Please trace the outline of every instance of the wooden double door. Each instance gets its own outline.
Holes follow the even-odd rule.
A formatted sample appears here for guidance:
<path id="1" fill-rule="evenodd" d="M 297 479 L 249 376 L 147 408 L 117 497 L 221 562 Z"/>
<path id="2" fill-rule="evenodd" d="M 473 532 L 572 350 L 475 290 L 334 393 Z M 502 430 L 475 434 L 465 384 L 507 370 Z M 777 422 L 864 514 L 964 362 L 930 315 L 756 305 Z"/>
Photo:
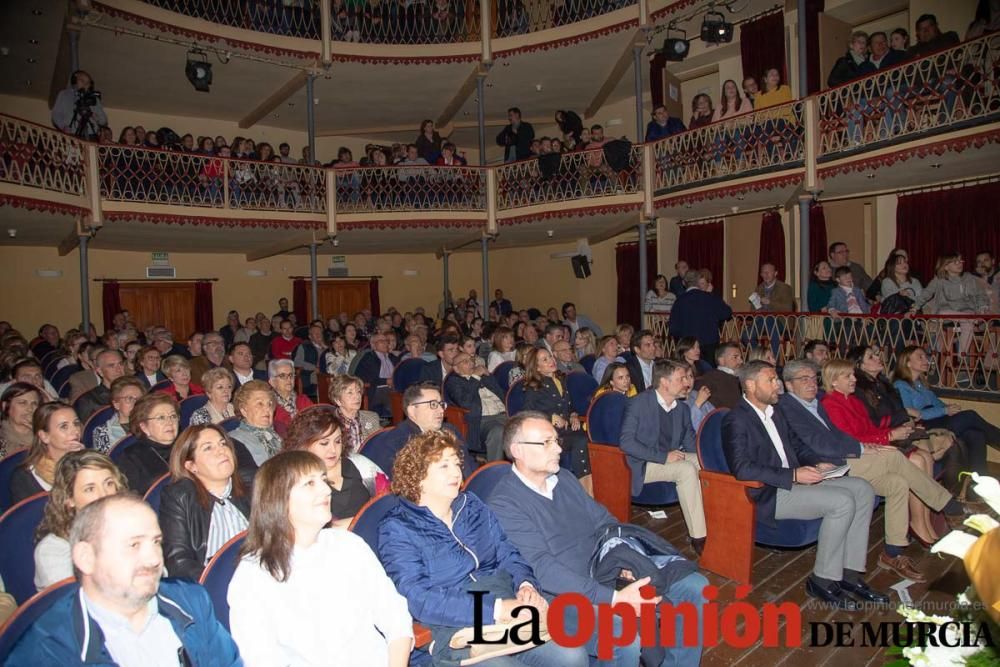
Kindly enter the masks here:
<path id="1" fill-rule="evenodd" d="M 196 282 L 135 283 L 121 282 L 119 286 L 119 300 L 122 308 L 129 311 L 133 322 L 141 329 L 153 325 L 163 325 L 172 332 L 176 340 L 183 342 L 196 328 L 195 308 L 196 294 Z"/>
<path id="2" fill-rule="evenodd" d="M 367 279 L 352 280 L 348 279 L 318 280 L 318 299 L 319 315 L 312 314 L 312 296 L 311 281 L 306 281 L 306 302 L 309 321 L 320 316 L 324 318 L 336 317 L 340 312 L 347 312 L 350 317 L 360 311 L 371 307 L 371 281 Z"/>

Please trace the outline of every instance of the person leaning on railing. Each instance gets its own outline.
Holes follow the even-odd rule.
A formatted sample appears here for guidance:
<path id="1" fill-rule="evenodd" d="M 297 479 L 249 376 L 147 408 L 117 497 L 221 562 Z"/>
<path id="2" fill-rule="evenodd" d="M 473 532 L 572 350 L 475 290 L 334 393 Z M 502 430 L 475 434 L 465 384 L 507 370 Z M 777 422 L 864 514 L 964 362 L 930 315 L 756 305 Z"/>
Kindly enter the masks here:
<path id="1" fill-rule="evenodd" d="M 935 268 L 935 276 L 923 291 L 910 310 L 912 315 L 923 308 L 935 315 L 968 315 L 983 314 L 988 311 L 990 303 L 990 295 L 981 282 L 974 275 L 964 271 L 964 259 L 960 253 L 955 252 L 939 256 Z M 967 352 L 972 341 L 975 321 L 970 319 L 964 319 L 959 322 L 960 332 L 959 351 L 962 355 Z"/>

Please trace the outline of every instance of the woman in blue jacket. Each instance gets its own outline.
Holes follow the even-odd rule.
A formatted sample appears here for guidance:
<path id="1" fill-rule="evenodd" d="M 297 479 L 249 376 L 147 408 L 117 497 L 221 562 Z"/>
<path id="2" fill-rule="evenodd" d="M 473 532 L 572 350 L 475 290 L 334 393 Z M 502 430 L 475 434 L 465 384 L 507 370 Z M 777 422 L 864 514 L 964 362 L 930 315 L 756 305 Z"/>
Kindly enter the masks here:
<path id="1" fill-rule="evenodd" d="M 491 510 L 476 495 L 462 491 L 462 448 L 448 431 L 431 431 L 413 437 L 397 455 L 393 468 L 392 489 L 400 498 L 400 504 L 386 515 L 379 527 L 379 557 L 399 592 L 407 599 L 412 618 L 431 629 L 434 638 L 430 648 L 433 666 L 454 665 L 469 658 L 485 658 L 484 651 L 493 656 L 481 664 L 498 666 L 511 665 L 587 666 L 589 660 L 585 649 L 560 647 L 551 641 L 527 650 L 510 643 L 457 648 L 456 632 L 473 626 L 477 616 L 484 626 L 511 621 L 514 608 L 526 605 L 536 608 L 543 619 L 548 607 L 529 565 L 506 536 Z M 516 622 L 526 621 L 527 612 L 521 611 Z M 473 595 L 472 591 L 485 591 L 484 595 Z"/>

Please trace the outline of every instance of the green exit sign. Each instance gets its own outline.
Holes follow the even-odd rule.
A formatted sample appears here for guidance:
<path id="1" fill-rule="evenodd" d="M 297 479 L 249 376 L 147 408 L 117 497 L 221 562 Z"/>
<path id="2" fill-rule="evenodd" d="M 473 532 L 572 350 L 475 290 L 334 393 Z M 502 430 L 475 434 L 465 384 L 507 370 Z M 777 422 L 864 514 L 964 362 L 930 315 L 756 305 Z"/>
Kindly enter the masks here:
<path id="1" fill-rule="evenodd" d="M 164 264 L 168 263 L 168 259 L 169 255 L 168 252 L 157 251 L 151 253 L 152 258 L 152 262 L 156 264 Z"/>

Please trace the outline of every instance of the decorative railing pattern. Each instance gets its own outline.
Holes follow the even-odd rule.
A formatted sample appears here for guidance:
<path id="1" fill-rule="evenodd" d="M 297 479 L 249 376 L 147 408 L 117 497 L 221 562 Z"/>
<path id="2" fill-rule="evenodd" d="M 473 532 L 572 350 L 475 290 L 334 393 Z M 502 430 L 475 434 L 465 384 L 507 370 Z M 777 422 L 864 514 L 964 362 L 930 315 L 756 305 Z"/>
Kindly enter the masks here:
<path id="1" fill-rule="evenodd" d="M 144 0 L 149 4 L 174 12 L 228 26 L 280 35 L 316 39 L 320 38 L 320 24 L 319 3 L 313 0 L 261 0 L 245 1 L 223 0 Z"/>
<path id="2" fill-rule="evenodd" d="M 337 41 L 394 44 L 428 44 L 474 42 L 480 40 L 480 6 L 478 0 L 420 0 L 405 3 L 392 0 L 369 0 L 366 4 L 350 0 L 331 0 L 331 39 Z"/>
<path id="3" fill-rule="evenodd" d="M 486 212 L 487 172 L 485 168 L 462 166 L 421 166 L 335 168 L 337 209 L 339 213 L 368 213 L 382 211 L 418 211 L 425 210 Z"/>
<path id="4" fill-rule="evenodd" d="M 537 158 L 510 163 L 497 167 L 497 204 L 499 211 L 535 205 L 588 198 L 597 198 L 638 192 L 641 186 L 642 154 L 640 147 L 633 147 L 626 141 L 611 142 L 601 149 L 542 155 Z"/>
<path id="5" fill-rule="evenodd" d="M 0 116 L 0 181 L 62 193 L 83 196 L 86 192 L 84 148 L 86 144 L 67 134 L 9 116 Z"/>
<path id="6" fill-rule="evenodd" d="M 819 157 L 870 148 L 873 143 L 903 140 L 928 131 L 948 129 L 969 121 L 1000 117 L 1000 89 L 997 84 L 1000 73 L 1000 34 L 992 34 L 924 58 L 906 63 L 827 91 L 818 96 L 819 116 Z"/>
<path id="7" fill-rule="evenodd" d="M 842 357 L 856 345 L 872 345 L 879 348 L 887 369 L 891 372 L 900 353 L 908 345 L 917 345 L 927 351 L 932 364 L 928 386 L 941 389 L 983 393 L 995 393 L 1000 379 L 1000 315 L 941 316 L 925 315 L 912 317 L 890 316 L 832 316 L 816 314 L 776 314 L 736 313 L 733 318 L 722 326 L 722 339 L 740 342 L 745 351 L 752 347 L 772 347 L 780 366 L 788 359 L 801 357 L 805 342 L 816 339 L 828 341 L 832 355 Z"/>
<path id="8" fill-rule="evenodd" d="M 271 210 L 322 213 L 326 213 L 326 178 L 323 168 L 277 162 L 269 162 L 238 160 L 229 160 L 225 166 L 229 175 L 229 203 L 232 208 L 251 210 Z"/>
<path id="9" fill-rule="evenodd" d="M 491 0 L 493 16 L 494 36 L 503 37 L 531 33 L 580 21 L 604 14 L 635 4 L 634 0 Z"/>
<path id="10" fill-rule="evenodd" d="M 792 102 L 745 114 L 671 136 L 653 143 L 654 160 L 656 164 L 655 183 L 657 189 L 672 189 L 693 183 L 753 174 L 760 171 L 793 165 L 804 160 L 803 101 Z"/>

